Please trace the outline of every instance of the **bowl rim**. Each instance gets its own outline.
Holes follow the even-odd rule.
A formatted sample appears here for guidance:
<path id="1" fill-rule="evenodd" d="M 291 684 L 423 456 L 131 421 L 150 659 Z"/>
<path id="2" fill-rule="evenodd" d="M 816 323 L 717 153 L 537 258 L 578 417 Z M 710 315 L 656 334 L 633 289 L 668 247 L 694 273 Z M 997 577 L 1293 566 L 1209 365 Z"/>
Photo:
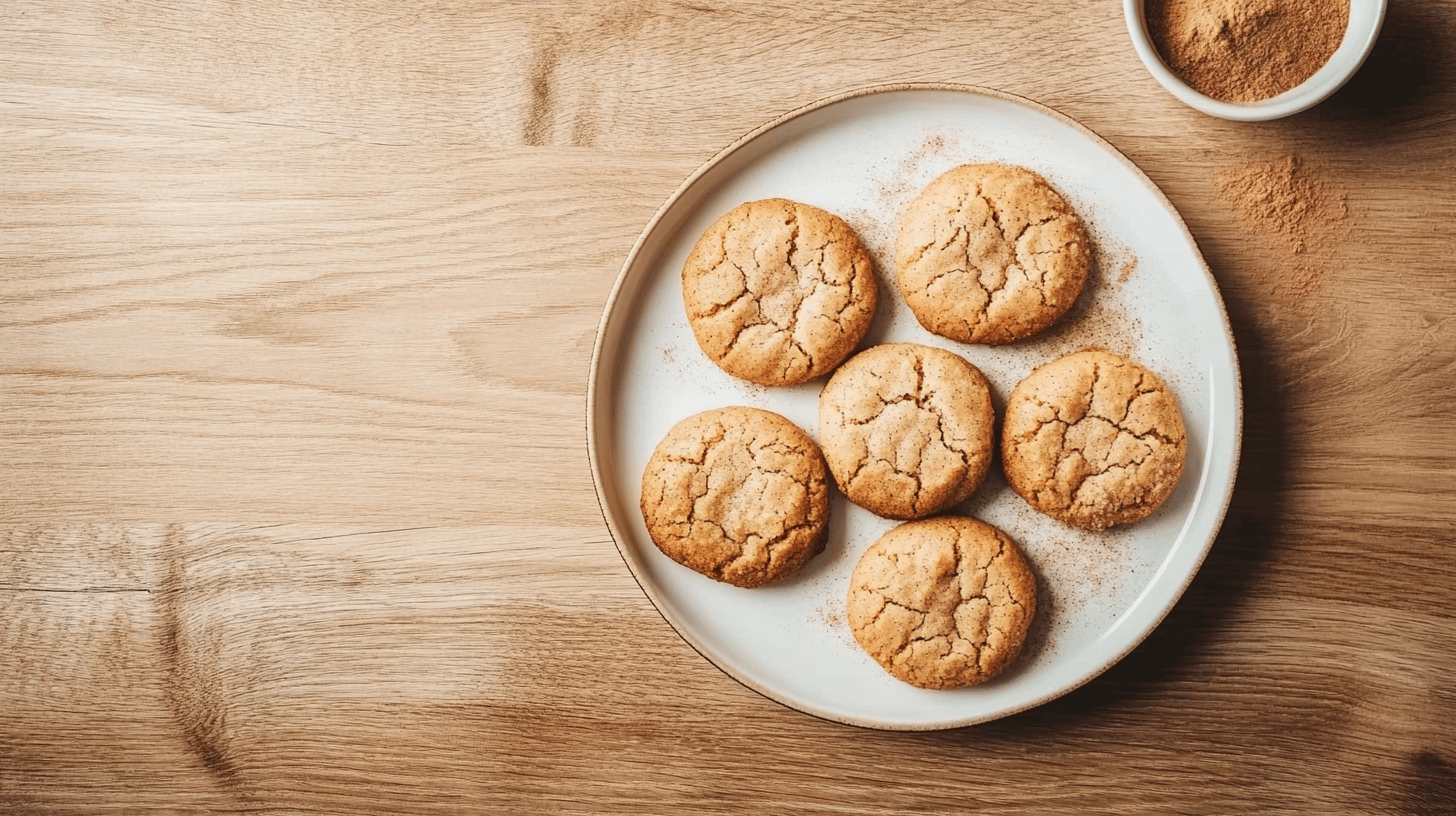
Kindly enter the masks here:
<path id="1" fill-rule="evenodd" d="M 1185 104 L 1208 115 L 1235 121 L 1266 121 L 1289 116 L 1312 107 L 1330 96 L 1355 74 L 1373 49 L 1384 20 L 1388 0 L 1350 0 L 1350 17 L 1341 44 L 1321 68 L 1299 85 L 1271 98 L 1254 102 L 1226 102 L 1204 95 L 1186 83 L 1167 67 L 1153 45 L 1147 28 L 1145 0 L 1123 0 L 1125 20 L 1134 49 L 1147 70 L 1162 87 Z"/>

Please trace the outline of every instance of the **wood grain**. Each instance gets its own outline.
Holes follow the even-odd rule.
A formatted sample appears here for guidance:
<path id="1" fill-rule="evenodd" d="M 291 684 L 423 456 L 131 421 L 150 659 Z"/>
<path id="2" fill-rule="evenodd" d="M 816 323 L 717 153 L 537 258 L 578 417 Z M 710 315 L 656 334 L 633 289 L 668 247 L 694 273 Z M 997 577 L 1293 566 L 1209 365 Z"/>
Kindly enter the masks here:
<path id="1" fill-rule="evenodd" d="M 1312 111 L 1269 124 L 1229 124 L 1178 106 L 1138 65 L 1116 0 L 1036 3 L 400 2 L 392 0 L 143 4 L 37 0 L 0 8 L 0 792 L 0 811 L 21 814 L 170 813 L 1340 813 L 1447 814 L 1456 805 L 1456 274 L 1456 3 L 1392 0 L 1376 52 L 1349 86 Z M 1221 285 L 1238 341 L 1247 403 L 1243 463 L 1230 515 L 1207 563 L 1170 617 L 1136 652 L 1086 687 L 1043 707 L 986 725 L 930 735 L 873 732 L 817 721 L 745 691 L 686 646 L 654 611 L 618 557 L 598 510 L 585 454 L 584 395 L 591 344 L 605 298 L 635 237 L 679 181 L 735 138 L 789 109 L 862 85 L 911 81 L 977 83 L 1033 98 L 1087 124 L 1138 163 L 1183 213 Z M 1218 191 L 1217 169 L 1292 155 L 1348 206 L 1348 219 L 1295 255 L 1281 236 L 1249 229 Z"/>

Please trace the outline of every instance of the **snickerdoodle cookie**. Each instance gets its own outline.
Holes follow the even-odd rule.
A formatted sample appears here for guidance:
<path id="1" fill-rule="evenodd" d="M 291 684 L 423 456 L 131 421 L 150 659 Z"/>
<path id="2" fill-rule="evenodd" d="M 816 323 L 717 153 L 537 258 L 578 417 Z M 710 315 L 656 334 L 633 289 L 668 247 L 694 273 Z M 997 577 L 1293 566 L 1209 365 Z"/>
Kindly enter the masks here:
<path id="1" fill-rule="evenodd" d="M 688 319 L 700 347 L 709 358 L 733 376 L 767 386 L 796 385 L 830 372 L 851 353 L 869 328 L 879 298 L 872 260 L 855 231 L 837 216 L 813 207 L 780 198 L 746 202 L 717 219 L 697 242 L 682 269 L 683 293 Z"/>
<path id="2" fill-rule="evenodd" d="M 818 430 L 826 460 L 838 486 L 851 501 L 881 516 L 898 519 L 918 518 L 939 512 L 969 497 L 985 476 L 994 451 L 994 416 L 987 379 L 975 366 L 947 350 L 915 344 L 889 344 L 872 347 L 850 359 L 836 371 L 820 394 Z"/>
<path id="3" fill-rule="evenodd" d="M 978 684 L 995 676 L 1017 658 L 1036 610 L 1036 582 L 1030 567 L 1013 540 L 994 526 L 966 517 L 944 516 L 906 523 L 889 531 L 865 552 L 852 573 L 848 598 L 848 621 L 856 641 L 882 666 L 898 679 L 923 689 L 948 689 Z"/>
<path id="4" fill-rule="evenodd" d="M 1069 525 L 1092 530 L 1145 519 L 1173 493 L 1182 472 L 1187 452 L 1186 430 L 1175 397 L 1163 381 L 1138 363 L 1107 351 L 1089 350 L 1068 355 L 1039 367 L 1017 385 L 1007 401 L 1002 437 L 1002 459 L 1007 482 L 1034 508 Z"/>
<path id="5" fill-rule="evenodd" d="M 1088 235 L 1071 205 L 1038 174 L 1023 167 L 1000 164 L 978 164 L 956 167 L 937 178 L 914 199 L 902 217 L 896 248 L 897 281 L 908 306 L 925 329 L 963 343 L 1007 344 L 1045 329 L 1070 308 L 1083 288 L 1091 260 Z"/>
<path id="6" fill-rule="evenodd" d="M 829 489 L 823 456 L 811 438 L 793 423 L 776 413 L 745 407 L 730 407 L 708 411 L 686 418 L 672 428 L 650 456 L 642 481 L 641 510 L 651 538 L 668 557 L 706 576 L 741 587 L 753 587 L 793 573 L 824 548 Z"/>

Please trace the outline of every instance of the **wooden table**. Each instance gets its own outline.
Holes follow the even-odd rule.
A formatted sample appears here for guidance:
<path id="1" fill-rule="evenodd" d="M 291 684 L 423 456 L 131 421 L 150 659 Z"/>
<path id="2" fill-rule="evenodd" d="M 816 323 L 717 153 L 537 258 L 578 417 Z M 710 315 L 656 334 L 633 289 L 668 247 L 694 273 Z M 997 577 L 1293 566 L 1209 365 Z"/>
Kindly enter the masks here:
<path id="1" fill-rule="evenodd" d="M 1265 125 L 1216 121 L 1177 104 L 1138 64 L 1117 2 L 530 3 L 361 1 L 116 3 L 19 0 L 0 9 L 0 726 L 0 811 L 19 814 L 210 813 L 1452 813 L 1456 792 L 1456 1 L 1393 0 L 1376 52 L 1351 84 L 1313 111 Z M 879 733 L 816 720 L 748 692 L 695 653 L 660 618 L 624 566 L 601 518 L 588 467 L 583 409 L 590 351 L 606 296 L 637 233 L 681 180 L 735 137 L 790 109 L 857 86 L 912 81 L 973 83 L 1030 97 L 1087 124 L 1138 163 L 1181 210 L 1221 285 L 1238 342 L 1246 404 L 1242 473 L 1223 532 L 1184 599 L 1141 648 L 1090 685 L 1042 707 L 990 724 L 940 733 Z M 1250 228 L 1218 186 L 1218 169 L 1291 157 L 1349 211 L 1340 231 L 1317 233 L 1299 256 L 1281 234 Z"/>

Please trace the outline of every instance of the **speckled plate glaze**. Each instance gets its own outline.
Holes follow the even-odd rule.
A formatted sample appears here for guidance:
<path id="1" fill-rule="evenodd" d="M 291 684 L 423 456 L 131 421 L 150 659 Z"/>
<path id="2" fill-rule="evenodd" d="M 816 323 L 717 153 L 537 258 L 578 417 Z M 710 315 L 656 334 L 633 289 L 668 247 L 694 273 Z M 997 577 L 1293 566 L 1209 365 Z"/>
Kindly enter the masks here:
<path id="1" fill-rule="evenodd" d="M 1187 587 L 1217 535 L 1234 485 L 1241 437 L 1240 387 L 1233 339 L 1216 285 L 1181 217 L 1148 178 L 1115 148 L 1069 118 L 1017 96 L 969 86 L 897 85 L 852 91 L 796 110 L 737 140 L 684 182 L 648 224 L 625 262 L 600 324 L 588 391 L 588 448 L 602 511 L 625 562 L 660 613 L 689 644 L 730 676 L 775 701 L 818 717 L 871 728 L 914 730 L 950 728 L 991 720 L 1049 701 L 1089 681 L 1128 653 L 1158 625 Z M 1098 534 L 1075 531 L 1034 512 L 1005 484 L 997 469 L 958 512 L 993 523 L 1020 542 L 1038 574 L 1039 611 L 1021 658 L 988 684 L 954 691 L 923 691 L 894 680 L 856 645 L 845 621 L 848 578 L 862 551 L 893 525 L 833 494 L 828 547 L 796 577 L 748 591 L 711 581 L 669 560 L 655 549 L 639 511 L 641 473 L 655 445 L 679 419 L 714 406 L 747 405 L 777 411 L 817 437 L 817 400 L 824 378 L 793 388 L 764 388 L 733 379 L 710 362 L 696 346 L 682 304 L 680 269 L 692 245 L 717 216 L 744 201 L 777 195 L 835 212 L 859 231 L 875 258 L 883 297 L 866 345 L 912 341 L 950 349 L 977 365 L 991 380 L 998 416 L 1013 385 L 1042 363 L 1083 347 L 1098 346 L 1131 356 L 1165 378 L 1179 398 L 1190 437 L 1187 467 L 1175 495 L 1148 521 Z M 921 329 L 895 289 L 892 261 L 897 217 L 914 195 L 938 174 L 958 164 L 990 161 L 1021 164 L 1042 173 L 1080 212 L 1093 237 L 1097 261 L 1087 289 L 1069 314 L 1041 336 L 1007 347 L 965 346 Z"/>

